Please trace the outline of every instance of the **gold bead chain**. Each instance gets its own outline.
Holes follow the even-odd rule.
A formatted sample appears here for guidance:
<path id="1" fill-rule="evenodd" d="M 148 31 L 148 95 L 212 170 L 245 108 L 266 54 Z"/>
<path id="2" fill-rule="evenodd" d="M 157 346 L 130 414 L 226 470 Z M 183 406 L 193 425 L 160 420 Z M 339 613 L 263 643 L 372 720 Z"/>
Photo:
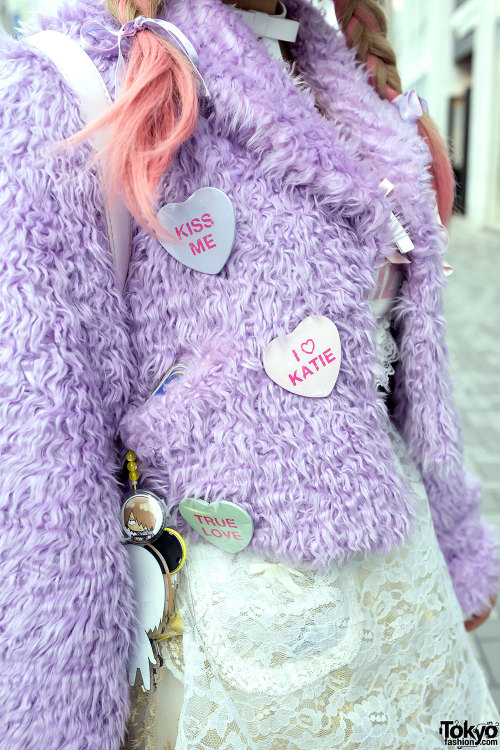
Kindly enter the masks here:
<path id="1" fill-rule="evenodd" d="M 139 478 L 138 467 L 136 461 L 136 454 L 132 451 L 129 450 L 126 455 L 127 467 L 128 472 L 129 470 L 129 478 L 133 486 L 135 493 L 137 490 L 137 483 Z"/>

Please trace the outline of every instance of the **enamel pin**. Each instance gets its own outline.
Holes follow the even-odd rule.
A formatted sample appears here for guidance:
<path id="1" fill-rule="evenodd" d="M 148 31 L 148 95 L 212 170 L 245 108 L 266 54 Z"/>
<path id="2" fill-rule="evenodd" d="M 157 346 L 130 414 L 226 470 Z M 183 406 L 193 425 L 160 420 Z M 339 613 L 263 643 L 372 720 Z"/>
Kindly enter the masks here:
<path id="1" fill-rule="evenodd" d="M 281 387 L 295 394 L 308 397 L 325 397 L 330 394 L 337 380 L 341 362 L 341 347 L 339 334 L 336 325 L 328 317 L 317 315 L 306 317 L 290 334 L 274 339 L 267 347 L 263 357 L 263 365 L 268 376 Z"/>
<path id="2" fill-rule="evenodd" d="M 189 268 L 203 273 L 215 275 L 223 268 L 227 261 L 233 245 L 235 233 L 235 217 L 233 205 L 225 193 L 215 188 L 206 187 L 198 190 L 183 203 L 171 203 L 164 206 L 159 210 L 157 217 L 161 224 L 173 235 L 175 239 L 160 238 L 160 242 L 170 255 Z"/>

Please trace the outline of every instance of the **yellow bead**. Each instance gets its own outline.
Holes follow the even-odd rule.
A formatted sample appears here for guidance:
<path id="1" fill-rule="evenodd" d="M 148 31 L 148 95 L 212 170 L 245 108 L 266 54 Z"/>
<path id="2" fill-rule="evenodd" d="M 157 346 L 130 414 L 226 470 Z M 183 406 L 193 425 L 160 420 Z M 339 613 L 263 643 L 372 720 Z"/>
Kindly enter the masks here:
<path id="1" fill-rule="evenodd" d="M 136 462 L 132 461 L 129 461 L 131 462 L 127 463 L 127 469 L 132 472 L 132 471 L 136 471 L 138 467 Z"/>
<path id="2" fill-rule="evenodd" d="M 136 454 L 132 451 L 128 451 L 126 455 L 126 458 L 127 462 L 132 462 L 136 460 Z"/>
<path id="3" fill-rule="evenodd" d="M 131 472 L 130 472 L 129 476 L 131 481 L 134 482 L 136 482 L 137 481 L 139 477 L 139 473 L 135 471 Z"/>

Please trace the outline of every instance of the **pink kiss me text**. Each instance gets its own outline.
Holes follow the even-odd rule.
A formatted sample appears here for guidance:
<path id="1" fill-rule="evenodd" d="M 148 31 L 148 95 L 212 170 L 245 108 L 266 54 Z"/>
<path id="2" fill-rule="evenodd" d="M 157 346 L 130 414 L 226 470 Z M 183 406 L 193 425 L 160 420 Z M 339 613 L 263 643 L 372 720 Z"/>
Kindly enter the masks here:
<path id="1" fill-rule="evenodd" d="M 228 518 L 220 520 L 216 518 L 194 514 L 194 518 L 196 518 L 200 524 L 202 533 L 207 536 L 211 536 L 219 538 L 227 537 L 229 540 L 231 537 L 237 540 L 243 539 L 237 531 L 238 527 L 234 520 Z M 215 527 L 223 527 L 222 529 Z"/>
<path id="2" fill-rule="evenodd" d="M 188 238 L 194 234 L 202 232 L 205 229 L 214 226 L 214 221 L 209 213 L 203 213 L 200 218 L 195 217 L 175 228 L 175 231 L 179 239 Z M 196 243 L 189 242 L 190 249 L 193 255 L 200 254 L 208 249 L 212 249 L 217 247 L 212 234 L 210 233 L 198 239 Z"/>
<path id="3" fill-rule="evenodd" d="M 293 386 L 306 380 L 308 376 L 313 375 L 317 372 L 319 372 L 321 367 L 325 367 L 334 362 L 336 358 L 333 354 L 330 347 L 308 361 L 307 364 L 302 365 L 301 373 L 302 377 L 298 376 L 299 367 L 293 373 L 289 373 L 290 380 Z M 313 339 L 309 339 L 301 344 L 301 351 L 309 356 L 314 353 L 315 345 Z M 292 353 L 297 362 L 301 362 L 301 358 L 293 348 Z"/>

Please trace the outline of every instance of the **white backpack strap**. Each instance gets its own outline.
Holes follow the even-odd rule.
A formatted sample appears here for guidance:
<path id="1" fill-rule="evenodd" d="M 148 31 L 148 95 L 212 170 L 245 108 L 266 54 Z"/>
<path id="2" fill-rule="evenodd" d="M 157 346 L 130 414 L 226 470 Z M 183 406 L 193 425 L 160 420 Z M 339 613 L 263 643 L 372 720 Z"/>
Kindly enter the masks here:
<path id="1" fill-rule="evenodd" d="M 78 94 L 84 113 L 87 124 L 103 113 L 112 103 L 105 82 L 91 59 L 76 41 L 58 31 L 46 30 L 27 37 L 26 41 L 46 54 L 59 69 L 68 83 Z M 112 202 L 109 192 L 103 166 L 101 164 L 101 174 L 108 234 L 115 267 L 118 288 L 122 291 L 125 284 L 131 252 L 131 216 L 125 205 L 117 195 Z M 107 143 L 109 135 L 107 131 L 99 131 L 91 138 L 94 145 L 98 150 Z"/>

